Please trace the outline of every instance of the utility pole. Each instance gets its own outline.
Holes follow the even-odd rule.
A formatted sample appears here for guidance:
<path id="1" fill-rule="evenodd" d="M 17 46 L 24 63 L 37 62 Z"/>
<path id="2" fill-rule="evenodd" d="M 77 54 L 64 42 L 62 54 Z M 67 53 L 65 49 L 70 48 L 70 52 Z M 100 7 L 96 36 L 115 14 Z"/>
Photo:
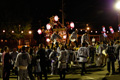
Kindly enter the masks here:
<path id="1" fill-rule="evenodd" d="M 64 28 L 64 0 L 62 0 L 62 24 Z"/>

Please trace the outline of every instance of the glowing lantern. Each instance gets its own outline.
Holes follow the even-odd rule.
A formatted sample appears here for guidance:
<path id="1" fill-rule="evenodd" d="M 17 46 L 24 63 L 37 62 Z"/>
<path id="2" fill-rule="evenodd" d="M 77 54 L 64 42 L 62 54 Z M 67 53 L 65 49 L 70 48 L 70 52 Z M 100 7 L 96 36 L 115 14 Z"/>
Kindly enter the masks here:
<path id="1" fill-rule="evenodd" d="M 107 34 L 105 33 L 102 34 L 104 35 L 102 36 L 107 37 Z"/>
<path id="2" fill-rule="evenodd" d="M 37 34 L 42 34 L 42 30 L 40 29 L 39 28 L 37 32 L 39 33 Z"/>
<path id="3" fill-rule="evenodd" d="M 73 27 L 75 26 L 73 22 L 71 22 L 70 25 L 71 28 L 75 28 Z"/>
<path id="4" fill-rule="evenodd" d="M 59 19 L 57 15 L 55 17 L 54 15 L 54 20 L 57 21 L 59 20 L 57 19 Z"/>
<path id="5" fill-rule="evenodd" d="M 51 29 L 51 25 L 49 24 L 46 25 L 47 30 L 50 30 Z"/>
<path id="6" fill-rule="evenodd" d="M 46 42 L 48 42 L 49 44 L 50 40 L 49 38 L 48 38 L 46 38 Z"/>
<path id="7" fill-rule="evenodd" d="M 68 37 L 65 35 L 64 34 L 63 39 L 66 39 Z"/>
<path id="8" fill-rule="evenodd" d="M 109 28 L 112 34 L 114 33 L 114 31 L 112 27 L 110 26 Z"/>
<path id="9" fill-rule="evenodd" d="M 105 34 L 106 31 L 105 26 L 102 26 L 102 29 Z"/>
<path id="10" fill-rule="evenodd" d="M 120 25 L 118 25 L 119 30 L 120 32 Z"/>

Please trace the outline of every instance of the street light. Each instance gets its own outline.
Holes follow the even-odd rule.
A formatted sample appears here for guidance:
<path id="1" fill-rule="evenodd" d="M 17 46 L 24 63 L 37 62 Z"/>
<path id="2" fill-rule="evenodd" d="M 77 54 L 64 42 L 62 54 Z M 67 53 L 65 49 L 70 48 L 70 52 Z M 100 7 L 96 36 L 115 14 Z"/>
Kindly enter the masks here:
<path id="1" fill-rule="evenodd" d="M 119 0 L 115 3 L 115 7 L 118 11 L 118 24 L 120 24 L 120 0 Z"/>
<path id="2" fill-rule="evenodd" d="M 3 30 L 3 33 L 5 33 L 5 30 Z"/>
<path id="3" fill-rule="evenodd" d="M 32 31 L 27 32 L 30 34 L 32 34 Z"/>
<path id="4" fill-rule="evenodd" d="M 24 33 L 22 30 L 21 33 Z"/>
<path id="5" fill-rule="evenodd" d="M 13 33 L 14 33 L 13 29 L 12 32 Z"/>
<path id="6" fill-rule="evenodd" d="M 116 9 L 119 9 L 120 11 L 120 0 L 118 2 L 117 1 L 115 5 Z"/>
<path id="7" fill-rule="evenodd" d="M 90 29 L 90 27 L 87 27 L 88 32 Z"/>

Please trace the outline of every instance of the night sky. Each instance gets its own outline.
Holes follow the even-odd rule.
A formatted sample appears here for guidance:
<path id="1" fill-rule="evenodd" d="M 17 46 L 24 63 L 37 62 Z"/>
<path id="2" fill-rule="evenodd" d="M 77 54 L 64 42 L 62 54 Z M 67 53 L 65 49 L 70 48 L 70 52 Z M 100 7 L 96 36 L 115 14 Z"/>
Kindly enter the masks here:
<path id="1" fill-rule="evenodd" d="M 33 29 L 37 29 L 41 26 L 45 26 L 49 21 L 49 17 L 54 16 L 52 15 L 57 15 L 60 17 L 60 21 L 62 20 L 61 17 L 62 0 L 31 0 L 33 1 L 27 0 L 1 0 L 0 3 L 0 25 L 7 24 L 14 24 L 18 25 L 19 24 L 23 25 L 28 22 L 31 22 L 32 26 Z M 84 28 L 83 24 L 87 24 L 88 23 L 91 28 L 94 29 L 101 29 L 101 26 L 105 25 L 108 29 L 109 26 L 113 26 L 113 28 L 117 30 L 117 23 L 118 25 L 117 17 L 117 13 L 115 9 L 113 7 L 114 2 L 115 4 L 115 0 L 64 0 L 64 6 L 65 18 L 65 22 L 68 21 L 70 22 L 71 21 L 75 22 L 76 27 L 83 28 Z"/>

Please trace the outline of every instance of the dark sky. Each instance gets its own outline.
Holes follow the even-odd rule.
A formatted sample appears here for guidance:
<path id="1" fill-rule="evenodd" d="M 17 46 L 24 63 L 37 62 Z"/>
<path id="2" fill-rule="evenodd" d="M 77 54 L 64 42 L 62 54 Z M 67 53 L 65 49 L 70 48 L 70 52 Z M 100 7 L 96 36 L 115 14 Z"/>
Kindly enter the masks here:
<path id="1" fill-rule="evenodd" d="M 4 0 L 0 1 L 0 24 L 23 24 L 31 21 L 34 28 L 38 28 L 40 25 L 43 26 L 49 22 L 49 17 L 51 17 L 53 15 L 58 15 L 60 18 L 60 22 L 62 19 L 61 20 L 61 15 L 62 13 L 60 12 L 62 5 L 62 0 L 31 0 L 33 1 L 27 0 Z M 73 21 L 77 27 L 83 28 L 85 26 L 80 26 L 83 24 L 87 24 L 87 23 L 91 26 L 92 30 L 94 28 L 99 29 L 97 28 L 101 28 L 102 25 L 105 25 L 106 27 L 113 26 L 116 30 L 117 28 L 117 12 L 114 10 L 113 5 L 115 1 L 116 0 L 64 0 L 64 6 L 65 18 L 65 22 L 68 21 Z"/>

